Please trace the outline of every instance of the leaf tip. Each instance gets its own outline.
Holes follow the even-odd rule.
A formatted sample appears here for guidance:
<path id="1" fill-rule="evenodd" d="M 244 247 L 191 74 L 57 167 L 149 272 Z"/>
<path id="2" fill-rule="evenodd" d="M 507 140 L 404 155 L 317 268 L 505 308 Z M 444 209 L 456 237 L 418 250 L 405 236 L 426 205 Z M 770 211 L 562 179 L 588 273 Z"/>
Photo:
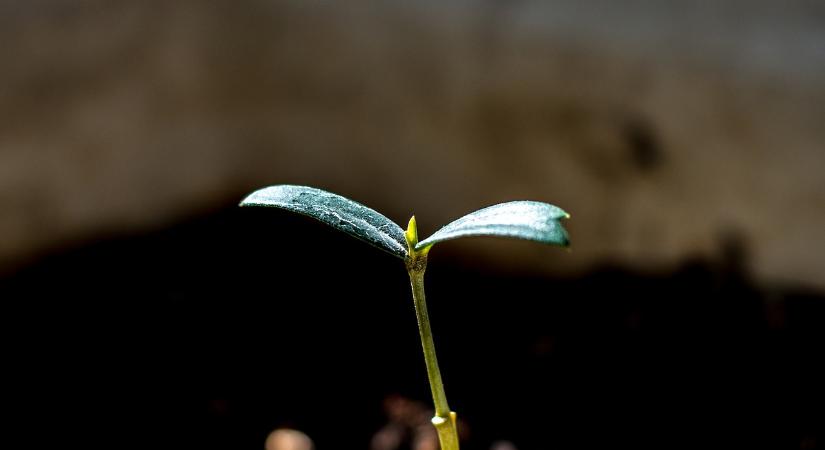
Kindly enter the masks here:
<path id="1" fill-rule="evenodd" d="M 256 201 L 258 193 L 261 191 L 259 190 L 246 195 L 239 203 L 238 206 L 243 207 L 257 206 L 260 204 Z"/>

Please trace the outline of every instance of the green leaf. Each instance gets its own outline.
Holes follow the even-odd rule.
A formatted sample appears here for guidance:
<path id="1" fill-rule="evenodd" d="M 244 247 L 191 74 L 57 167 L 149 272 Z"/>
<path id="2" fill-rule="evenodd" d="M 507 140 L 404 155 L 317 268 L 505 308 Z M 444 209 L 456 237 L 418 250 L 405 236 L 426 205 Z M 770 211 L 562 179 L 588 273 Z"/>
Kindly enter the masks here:
<path id="1" fill-rule="evenodd" d="M 274 207 L 309 216 L 348 234 L 364 241 L 403 259 L 409 254 L 403 230 L 395 223 L 381 214 L 359 203 L 336 194 L 310 187 L 290 185 L 277 185 L 261 189 L 252 193 L 241 202 L 240 206 L 257 206 Z"/>
<path id="2" fill-rule="evenodd" d="M 515 201 L 495 205 L 473 212 L 450 223 L 416 245 L 416 250 L 420 250 L 439 242 L 469 236 L 492 236 L 516 238 L 563 246 L 569 246 L 568 234 L 560 222 L 561 219 L 569 218 L 569 214 L 557 207 L 546 203 L 531 201 Z"/>

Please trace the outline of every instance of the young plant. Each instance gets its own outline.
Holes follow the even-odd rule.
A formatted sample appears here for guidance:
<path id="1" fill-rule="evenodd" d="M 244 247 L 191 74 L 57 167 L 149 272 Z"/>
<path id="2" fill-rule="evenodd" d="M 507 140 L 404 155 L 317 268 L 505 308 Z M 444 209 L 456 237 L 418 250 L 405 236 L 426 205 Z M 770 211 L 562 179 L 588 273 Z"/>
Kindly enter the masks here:
<path id="1" fill-rule="evenodd" d="M 425 299 L 424 275 L 430 250 L 437 243 L 461 237 L 476 236 L 494 236 L 516 238 L 561 246 L 569 245 L 568 235 L 559 221 L 570 216 L 555 205 L 533 201 L 516 201 L 498 204 L 471 213 L 448 224 L 426 239 L 419 241 L 415 217 L 411 217 L 406 231 L 383 215 L 363 205 L 338 195 L 311 187 L 288 185 L 276 185 L 253 192 L 241 202 L 240 206 L 262 206 L 279 208 L 309 216 L 377 247 L 403 260 L 409 275 L 428 376 L 435 407 L 435 416 L 431 420 L 437 431 L 442 450 L 459 450 L 455 413 L 448 405 L 436 356 Z"/>

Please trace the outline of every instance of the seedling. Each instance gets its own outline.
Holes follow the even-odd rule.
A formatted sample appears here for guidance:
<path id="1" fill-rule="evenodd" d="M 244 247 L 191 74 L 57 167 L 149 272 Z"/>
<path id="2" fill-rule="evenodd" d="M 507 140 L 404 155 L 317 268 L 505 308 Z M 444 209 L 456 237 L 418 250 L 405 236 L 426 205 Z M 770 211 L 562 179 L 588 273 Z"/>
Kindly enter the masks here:
<path id="1" fill-rule="evenodd" d="M 419 241 L 415 216 L 410 219 L 406 231 L 383 215 L 350 199 L 315 188 L 290 185 L 276 185 L 253 192 L 241 202 L 240 206 L 256 206 L 275 207 L 309 216 L 385 251 L 403 260 L 409 275 L 428 376 L 435 407 L 435 415 L 431 420 L 437 431 L 442 450 L 459 450 L 455 413 L 448 405 L 436 356 L 425 298 L 424 275 L 430 250 L 437 243 L 462 237 L 477 236 L 494 236 L 515 238 L 562 246 L 569 246 L 568 234 L 559 221 L 570 216 L 558 207 L 545 203 L 533 201 L 516 201 L 498 204 L 471 213 L 448 224 L 426 239 Z"/>

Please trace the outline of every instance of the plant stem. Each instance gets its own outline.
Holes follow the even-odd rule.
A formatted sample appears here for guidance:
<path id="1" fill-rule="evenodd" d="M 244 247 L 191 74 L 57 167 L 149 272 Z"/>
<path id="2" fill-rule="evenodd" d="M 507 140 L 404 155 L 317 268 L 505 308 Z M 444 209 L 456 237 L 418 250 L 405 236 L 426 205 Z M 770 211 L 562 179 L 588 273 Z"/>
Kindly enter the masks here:
<path id="1" fill-rule="evenodd" d="M 413 296 L 427 371 L 435 407 L 435 415 L 445 417 L 449 414 L 450 410 L 447 402 L 433 341 L 432 333 L 429 321 L 424 289 L 423 272 L 410 272 L 410 276 Z"/>
<path id="2" fill-rule="evenodd" d="M 435 415 L 432 419 L 432 423 L 436 428 L 441 446 L 441 450 L 459 450 L 456 422 L 456 414 L 449 409 L 438 364 L 427 310 L 424 287 L 424 270 L 419 271 L 409 270 L 413 296 L 427 371 L 435 408 Z"/>
<path id="3" fill-rule="evenodd" d="M 459 450 L 456 418 L 456 414 L 449 409 L 437 360 L 427 309 L 424 285 L 424 274 L 426 269 L 428 248 L 418 251 L 414 250 L 417 243 L 417 229 L 414 216 L 410 221 L 406 235 L 410 251 L 410 256 L 406 262 L 407 270 L 410 277 L 412 292 L 428 377 L 435 408 L 435 415 L 431 421 L 435 427 L 438 434 L 441 450 Z"/>

